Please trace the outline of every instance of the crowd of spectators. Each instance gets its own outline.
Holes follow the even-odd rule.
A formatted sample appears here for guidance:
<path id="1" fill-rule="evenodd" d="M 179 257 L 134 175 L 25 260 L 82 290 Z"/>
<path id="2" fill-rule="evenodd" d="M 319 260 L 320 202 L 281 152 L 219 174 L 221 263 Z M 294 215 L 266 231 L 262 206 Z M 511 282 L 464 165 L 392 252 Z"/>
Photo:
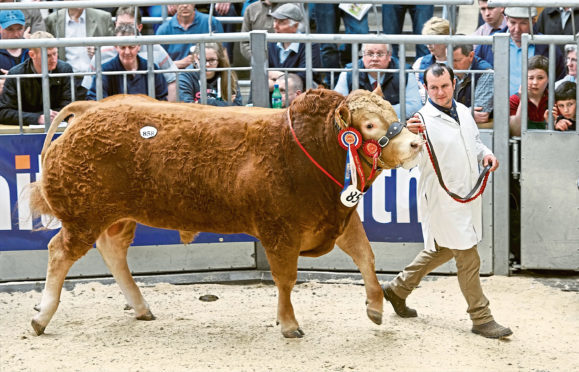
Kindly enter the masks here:
<path id="1" fill-rule="evenodd" d="M 274 3 L 270 0 L 247 0 L 245 4 L 227 3 L 214 4 L 212 17 L 203 5 L 183 4 L 168 6 L 57 9 L 45 15 L 38 10 L 0 10 L 0 35 L 2 39 L 19 39 L 42 35 L 59 38 L 83 38 L 95 36 L 137 36 L 143 33 L 154 33 L 158 35 L 186 35 L 259 30 L 278 33 L 298 33 L 308 31 L 325 34 L 339 33 L 341 22 L 346 33 L 365 34 L 370 32 L 367 11 L 356 15 L 340 4 L 314 4 Z M 49 54 L 49 62 L 57 56 L 60 62 L 50 65 L 49 72 L 64 72 L 70 69 L 76 73 L 87 73 L 70 87 L 70 78 L 51 78 L 51 102 L 56 110 L 71 99 L 96 99 L 96 70 L 99 63 L 102 67 L 103 97 L 119 93 L 148 93 L 147 80 L 148 59 L 153 58 L 154 70 L 167 70 L 163 73 L 155 73 L 155 95 L 158 99 L 200 103 L 202 80 L 206 82 L 208 104 L 220 106 L 244 104 L 251 101 L 251 95 L 243 97 L 236 73 L 230 70 L 234 54 L 233 43 L 205 43 L 204 55 L 205 69 L 200 69 L 200 48 L 193 40 L 180 44 L 154 45 L 152 56 L 141 45 L 100 46 L 101 61 L 95 61 L 95 47 L 61 47 Z M 400 116 L 400 77 L 398 71 L 403 64 L 415 72 L 407 74 L 405 81 L 405 111 L 408 118 L 424 105 L 428 98 L 423 80 L 423 71 L 434 63 L 447 64 L 451 54 L 456 75 L 454 94 L 455 100 L 471 108 L 475 121 L 480 124 L 493 120 L 494 73 L 469 72 L 493 69 L 494 59 L 492 45 L 454 45 L 453 51 L 447 50 L 447 44 L 416 45 L 415 59 L 399 60 L 398 45 L 378 44 L 362 44 L 359 59 L 354 62 L 349 44 L 311 43 L 311 67 L 342 69 L 336 82 L 330 74 L 313 71 L 314 85 L 335 90 L 345 95 L 353 89 L 352 66 L 357 63 L 359 88 L 378 92 L 391 103 Z M 489 7 L 487 0 L 478 0 L 481 22 L 472 35 L 491 35 L 498 32 L 509 34 L 511 114 L 511 127 L 513 135 L 520 132 L 520 105 L 515 102 L 521 94 L 522 38 L 523 33 L 574 34 L 574 25 L 579 26 L 579 13 L 570 8 L 546 8 L 539 14 L 534 7 Z M 306 43 L 278 42 L 267 44 L 268 73 L 270 93 L 276 83 L 284 92 L 284 106 L 304 91 L 306 76 L 306 65 Z M 401 34 L 406 12 L 410 13 L 413 34 L 432 35 L 453 35 L 454 27 L 448 20 L 434 16 L 434 7 L 430 5 L 384 5 L 382 9 L 382 33 L 387 34 Z M 543 111 L 543 102 L 549 94 L 546 83 L 541 78 L 549 73 L 541 66 L 548 66 L 549 45 L 531 44 L 527 50 L 533 64 L 529 64 L 528 89 L 529 105 L 529 121 L 543 128 L 548 115 Z M 0 74 L 40 74 L 40 51 L 25 49 L 0 49 Z M 556 88 L 569 92 L 576 79 L 577 61 L 576 43 L 555 48 Z M 15 79 L 0 79 L 0 123 L 18 123 L 14 114 L 17 88 Z M 37 98 L 38 102 L 27 102 L 21 107 L 26 124 L 43 122 L 41 84 L 29 92 L 26 100 Z M 551 110 L 558 130 L 574 129 L 574 118 L 562 117 L 567 106 L 556 106 Z M 162 16 L 168 16 L 162 24 L 143 27 L 141 16 Z M 242 26 L 221 23 L 216 17 L 233 16 L 243 14 Z M 252 58 L 249 42 L 240 42 L 239 51 L 247 64 Z M 34 86 L 41 79 L 21 79 L 20 84 Z M 72 92 L 53 93 L 57 86 Z M 115 70 L 123 74 L 112 75 Z"/>

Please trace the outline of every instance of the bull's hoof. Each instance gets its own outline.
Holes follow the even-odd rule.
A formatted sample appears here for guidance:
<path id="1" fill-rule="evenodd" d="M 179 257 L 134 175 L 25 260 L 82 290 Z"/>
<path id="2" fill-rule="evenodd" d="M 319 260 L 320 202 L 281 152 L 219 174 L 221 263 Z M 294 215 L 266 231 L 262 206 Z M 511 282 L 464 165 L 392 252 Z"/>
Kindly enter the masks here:
<path id="1" fill-rule="evenodd" d="M 40 336 L 40 335 L 44 334 L 45 328 L 46 327 L 41 325 L 34 319 L 32 319 L 31 324 L 36 334 L 36 335 Z"/>
<path id="2" fill-rule="evenodd" d="M 367 309 L 367 315 L 369 319 L 373 322 L 378 325 L 381 325 L 382 323 L 382 313 L 375 310 L 369 309 Z"/>
<path id="3" fill-rule="evenodd" d="M 152 313 L 150 310 L 146 310 L 148 311 L 144 314 L 136 317 L 137 320 L 151 321 L 156 319 L 156 318 Z"/>
<path id="4" fill-rule="evenodd" d="M 297 328 L 296 330 L 283 332 L 282 333 L 285 338 L 302 338 L 305 334 L 301 328 Z"/>

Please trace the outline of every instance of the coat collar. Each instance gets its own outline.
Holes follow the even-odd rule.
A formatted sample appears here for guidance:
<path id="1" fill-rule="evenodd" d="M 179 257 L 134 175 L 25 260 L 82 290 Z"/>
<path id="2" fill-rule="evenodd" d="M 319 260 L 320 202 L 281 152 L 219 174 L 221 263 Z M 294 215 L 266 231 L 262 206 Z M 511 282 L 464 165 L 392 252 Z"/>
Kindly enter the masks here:
<path id="1" fill-rule="evenodd" d="M 440 111 L 436 108 L 427 100 L 426 104 L 425 104 L 421 110 L 423 113 L 429 116 L 433 117 L 437 117 L 442 119 L 450 123 L 458 124 L 455 120 L 446 114 Z"/>

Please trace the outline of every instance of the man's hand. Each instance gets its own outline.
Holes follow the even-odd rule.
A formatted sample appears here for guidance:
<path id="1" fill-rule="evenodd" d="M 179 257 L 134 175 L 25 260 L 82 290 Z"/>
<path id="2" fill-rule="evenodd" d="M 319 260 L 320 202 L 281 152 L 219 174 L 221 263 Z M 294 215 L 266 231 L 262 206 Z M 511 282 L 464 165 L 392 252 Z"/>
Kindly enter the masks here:
<path id="1" fill-rule="evenodd" d="M 187 55 L 186 57 L 180 60 L 178 60 L 174 61 L 176 65 L 179 69 L 183 69 L 186 68 L 194 62 L 194 59 L 192 55 Z"/>
<path id="2" fill-rule="evenodd" d="M 559 116 L 559 112 L 557 106 L 555 105 L 552 110 L 552 115 L 554 120 Z M 548 117 L 549 111 L 547 108 L 544 113 L 544 119 L 547 123 L 549 119 Z"/>
<path id="3" fill-rule="evenodd" d="M 51 123 L 58 114 L 58 111 L 50 110 L 50 121 Z M 44 125 L 45 123 L 45 117 L 44 115 L 40 115 L 38 119 L 38 124 Z"/>
<path id="4" fill-rule="evenodd" d="M 229 12 L 230 6 L 232 4 L 228 3 L 216 3 L 215 6 L 216 13 L 219 15 L 225 15 Z"/>
<path id="5" fill-rule="evenodd" d="M 475 120 L 476 123 L 485 123 L 489 121 L 490 113 L 488 112 L 483 112 L 482 109 L 484 108 L 480 107 L 475 107 L 473 116 Z"/>
<path id="6" fill-rule="evenodd" d="M 485 167 L 490 164 L 491 165 L 490 172 L 492 172 L 496 170 L 498 168 L 499 164 L 498 159 L 492 154 L 488 154 L 490 155 L 486 155 L 483 159 L 483 166 Z"/>
<path id="7" fill-rule="evenodd" d="M 418 132 L 425 129 L 425 128 L 419 117 L 415 114 L 414 116 L 408 119 L 406 123 L 407 125 L 407 129 L 411 131 L 412 133 L 416 134 L 420 133 Z"/>
<path id="8" fill-rule="evenodd" d="M 30 30 L 31 30 L 30 26 L 26 28 L 23 34 L 23 39 L 29 39 L 30 37 Z"/>

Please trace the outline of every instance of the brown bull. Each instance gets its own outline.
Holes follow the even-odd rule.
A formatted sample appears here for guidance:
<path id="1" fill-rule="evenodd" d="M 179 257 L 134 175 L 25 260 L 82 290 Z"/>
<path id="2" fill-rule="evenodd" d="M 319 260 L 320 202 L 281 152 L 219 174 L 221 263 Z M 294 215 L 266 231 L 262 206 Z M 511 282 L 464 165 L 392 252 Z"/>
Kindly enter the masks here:
<path id="1" fill-rule="evenodd" d="M 115 96 L 99 102 L 75 102 L 63 109 L 49 130 L 42 153 L 43 178 L 31 186 L 31 205 L 36 212 L 55 216 L 62 221 L 62 228 L 49 243 L 49 260 L 45 287 L 38 313 L 31 321 L 37 335 L 42 334 L 57 309 L 64 280 L 72 264 L 96 245 L 139 320 L 155 319 L 133 279 L 126 261 L 127 250 L 133 239 L 137 222 L 155 227 L 179 230 L 183 242 L 191 242 L 198 232 L 247 233 L 256 237 L 263 243 L 278 291 L 277 319 L 284 337 L 301 337 L 303 333 L 295 317 L 290 296 L 297 277 L 298 256 L 319 256 L 331 251 L 336 244 L 353 258 L 364 279 L 367 295 L 367 315 L 378 325 L 382 319 L 383 294 L 374 271 L 374 257 L 355 207 L 345 207 L 340 201 L 341 189 L 311 162 L 297 144 L 288 125 L 290 119 L 298 139 L 315 160 L 335 178 L 343 181 L 346 153 L 337 143 L 338 127 L 353 126 L 361 132 L 364 139 L 380 139 L 396 116 L 390 104 L 370 92 L 356 90 L 346 98 L 330 90 L 313 90 L 299 96 L 287 111 L 260 108 L 224 107 L 159 102 L 144 96 Z M 383 150 L 380 160 L 381 168 L 392 168 L 415 159 L 421 145 L 418 137 L 404 128 Z M 75 115 L 64 134 L 51 143 L 56 123 L 71 114 Z M 372 159 L 366 159 L 362 163 L 366 177 L 370 174 Z"/>

